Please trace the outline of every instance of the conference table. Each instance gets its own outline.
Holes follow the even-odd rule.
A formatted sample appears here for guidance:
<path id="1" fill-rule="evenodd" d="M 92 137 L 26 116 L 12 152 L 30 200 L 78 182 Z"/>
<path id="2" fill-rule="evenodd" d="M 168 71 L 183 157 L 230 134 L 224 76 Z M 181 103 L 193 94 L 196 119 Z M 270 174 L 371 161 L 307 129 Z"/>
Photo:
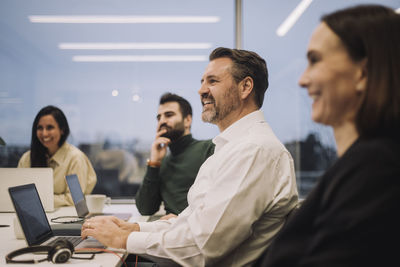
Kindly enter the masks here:
<path id="1" fill-rule="evenodd" d="M 23 266 L 34 266 L 31 264 L 6 264 L 5 257 L 7 254 L 13 251 L 27 246 L 25 239 L 17 239 L 14 230 L 14 221 L 16 217 L 16 213 L 0 213 L 0 266 L 10 266 L 14 267 Z M 71 265 L 87 267 L 123 266 L 122 261 L 127 254 L 125 250 L 109 248 L 106 249 L 112 251 L 115 253 L 106 252 L 95 254 L 94 259 L 90 260 L 70 259 L 66 264 L 57 264 L 57 266 L 62 265 Z M 129 212 L 133 215 L 128 221 L 133 222 L 147 221 L 150 217 L 146 216 L 141 216 L 133 202 L 128 204 L 115 204 L 105 205 L 103 212 L 106 213 L 125 213 Z M 74 206 L 70 206 L 68 207 L 62 207 L 57 209 L 53 212 L 46 213 L 47 216 L 50 223 L 52 218 L 56 218 L 60 216 L 77 216 Z M 18 260 L 41 259 L 45 257 L 45 255 L 31 254 L 25 254 L 27 255 L 22 255 L 17 258 Z M 51 262 L 46 261 L 33 265 L 36 266 L 56 266 Z M 91 256 L 87 254 L 76 255 L 80 257 Z"/>

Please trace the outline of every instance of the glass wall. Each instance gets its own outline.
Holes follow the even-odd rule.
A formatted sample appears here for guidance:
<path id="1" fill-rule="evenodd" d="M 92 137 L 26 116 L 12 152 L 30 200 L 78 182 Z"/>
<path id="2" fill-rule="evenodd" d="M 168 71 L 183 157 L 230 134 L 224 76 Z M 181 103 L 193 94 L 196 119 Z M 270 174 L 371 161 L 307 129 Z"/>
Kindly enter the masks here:
<path id="1" fill-rule="evenodd" d="M 17 0 L 6 0 L 0 2 L 0 135 L 7 144 L 0 147 L 0 167 L 16 167 L 21 154 L 29 149 L 32 123 L 37 112 L 43 107 L 50 104 L 60 107 L 66 115 L 72 131 L 68 142 L 78 147 L 87 154 L 97 172 L 100 183 L 106 179 L 118 177 L 122 185 L 121 190 L 114 188 L 109 194 L 133 195 L 135 190 L 126 185 L 141 182 L 145 165 L 155 133 L 159 96 L 168 91 L 181 95 L 191 102 L 194 112 L 192 130 L 194 138 L 205 139 L 211 138 L 218 133 L 216 126 L 202 123 L 200 114 L 201 106 L 197 92 L 202 74 L 208 62 L 208 54 L 217 46 L 231 47 L 233 43 L 233 1 L 219 1 L 216 6 L 213 1 L 187 1 L 171 0 L 167 1 L 97 0 L 37 0 L 33 1 Z"/>
<path id="2" fill-rule="evenodd" d="M 263 109 L 267 120 L 279 138 L 285 145 L 291 153 L 295 161 L 296 174 L 299 192 L 304 198 L 318 179 L 323 173 L 336 159 L 336 148 L 332 128 L 314 123 L 311 119 L 311 100 L 308 96 L 306 90 L 299 87 L 298 81 L 307 64 L 306 55 L 308 41 L 314 29 L 319 23 L 322 15 L 338 9 L 360 4 L 376 3 L 386 5 L 395 9 L 400 8 L 400 0 L 379 0 L 373 1 L 351 0 L 340 0 L 300 1 L 296 0 L 284 1 L 272 0 L 268 1 L 262 0 L 254 0 L 250 1 L 243 1 L 243 48 L 255 51 L 266 59 L 270 75 L 270 85 L 267 91 Z M 293 25 L 283 36 L 278 29 L 296 8 L 307 3 L 309 4 Z"/>
<path id="3" fill-rule="evenodd" d="M 203 123 L 200 116 L 201 108 L 198 92 L 201 76 L 208 62 L 208 54 L 217 46 L 234 47 L 235 4 L 233 0 L 212 1 L 176 0 L 112 0 L 2 0 L 0 4 L 0 134 L 7 146 L 0 146 L 0 167 L 15 167 L 22 153 L 29 149 L 32 122 L 37 112 L 46 105 L 56 105 L 64 111 L 70 124 L 71 132 L 68 142 L 78 147 L 88 155 L 101 181 L 101 177 L 116 176 L 122 184 L 133 185 L 141 182 L 145 165 L 155 133 L 157 108 L 160 95 L 168 91 L 181 95 L 191 102 L 194 112 L 192 131 L 194 138 L 207 139 L 219 134 L 216 126 Z M 291 152 L 295 160 L 300 192 L 304 197 L 320 175 L 335 160 L 335 146 L 331 129 L 313 123 L 310 119 L 310 102 L 305 91 L 299 88 L 297 81 L 306 65 L 305 55 L 308 39 L 323 13 L 354 4 L 375 2 L 399 8 L 399 0 L 368 1 L 346 0 L 312 2 L 291 29 L 283 37 L 276 34 L 278 28 L 300 1 L 252 0 L 243 2 L 243 48 L 255 51 L 267 60 L 270 76 L 270 86 L 262 109 L 276 134 Z M 117 190 L 110 191 L 110 195 L 132 195 L 135 187 L 124 186 Z"/>

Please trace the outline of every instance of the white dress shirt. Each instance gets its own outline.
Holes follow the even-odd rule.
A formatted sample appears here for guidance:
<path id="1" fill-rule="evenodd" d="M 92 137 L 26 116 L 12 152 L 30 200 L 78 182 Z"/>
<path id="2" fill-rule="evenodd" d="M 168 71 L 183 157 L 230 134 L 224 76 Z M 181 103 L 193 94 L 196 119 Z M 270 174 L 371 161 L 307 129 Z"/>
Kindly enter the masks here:
<path id="1" fill-rule="evenodd" d="M 145 254 L 170 259 L 184 266 L 244 266 L 251 265 L 271 243 L 272 239 L 284 224 L 287 215 L 297 204 L 298 196 L 293 161 L 289 153 L 274 134 L 269 126 L 265 121 L 261 111 L 256 111 L 239 120 L 212 140 L 216 145 L 214 155 L 210 156 L 202 165 L 194 183 L 188 193 L 188 207 L 176 218 L 165 221 L 160 221 L 139 223 L 141 232 L 133 232 L 128 236 L 127 247 L 128 252 L 138 254 Z"/>

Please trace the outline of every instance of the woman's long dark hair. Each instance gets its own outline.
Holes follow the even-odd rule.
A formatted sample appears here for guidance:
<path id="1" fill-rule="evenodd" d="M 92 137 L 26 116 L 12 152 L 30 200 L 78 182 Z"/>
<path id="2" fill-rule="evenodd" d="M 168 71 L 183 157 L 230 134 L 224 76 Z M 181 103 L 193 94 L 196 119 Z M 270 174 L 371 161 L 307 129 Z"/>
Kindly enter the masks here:
<path id="1" fill-rule="evenodd" d="M 397 136 L 400 134 L 400 14 L 396 14 L 394 10 L 380 5 L 361 5 L 355 7 L 344 9 L 322 17 L 322 21 L 326 23 L 340 38 L 346 47 L 350 55 L 354 61 L 367 60 L 367 75 L 368 79 L 365 97 L 356 117 L 356 126 L 360 135 L 371 136 L 386 134 Z"/>
<path id="2" fill-rule="evenodd" d="M 40 118 L 46 115 L 52 115 L 56 121 L 62 133 L 59 141 L 58 146 L 61 147 L 64 143 L 69 135 L 70 131 L 68 123 L 66 117 L 62 111 L 58 108 L 54 106 L 49 105 L 41 109 L 35 118 L 32 126 L 31 149 L 30 159 L 31 161 L 31 167 L 48 167 L 47 163 L 47 159 L 48 149 L 44 146 L 42 144 L 37 137 L 37 128 Z"/>

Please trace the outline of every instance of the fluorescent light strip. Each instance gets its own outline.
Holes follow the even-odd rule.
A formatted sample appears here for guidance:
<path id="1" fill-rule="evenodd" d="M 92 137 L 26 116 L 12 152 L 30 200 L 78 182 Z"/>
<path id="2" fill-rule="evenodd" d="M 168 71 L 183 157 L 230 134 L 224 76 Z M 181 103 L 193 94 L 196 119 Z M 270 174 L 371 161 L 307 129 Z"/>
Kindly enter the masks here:
<path id="1" fill-rule="evenodd" d="M 291 13 L 287 18 L 278 28 L 276 32 L 278 36 L 284 36 L 292 27 L 296 22 L 298 19 L 311 3 L 313 1 L 311 0 L 302 0 L 298 5 Z"/>
<path id="2" fill-rule="evenodd" d="M 47 15 L 39 16 L 34 15 L 28 16 L 31 23 L 36 23 L 215 23 L 220 21 L 220 18 L 217 16 L 45 16 Z"/>
<path id="3" fill-rule="evenodd" d="M 212 43 L 61 43 L 58 45 L 59 49 L 80 50 L 123 50 L 144 49 L 208 49 L 212 47 Z"/>
<path id="4" fill-rule="evenodd" d="M 0 98 L 0 104 L 19 104 L 23 103 L 23 102 L 22 98 Z"/>
<path id="5" fill-rule="evenodd" d="M 160 55 L 156 56 L 152 55 L 138 55 L 134 56 L 124 55 L 82 55 L 78 56 L 73 56 L 72 61 L 77 62 L 186 62 L 191 61 L 195 62 L 206 61 L 208 60 L 208 56 L 196 55 L 187 56 L 183 56 L 175 55 L 177 56 L 165 55 Z"/>

